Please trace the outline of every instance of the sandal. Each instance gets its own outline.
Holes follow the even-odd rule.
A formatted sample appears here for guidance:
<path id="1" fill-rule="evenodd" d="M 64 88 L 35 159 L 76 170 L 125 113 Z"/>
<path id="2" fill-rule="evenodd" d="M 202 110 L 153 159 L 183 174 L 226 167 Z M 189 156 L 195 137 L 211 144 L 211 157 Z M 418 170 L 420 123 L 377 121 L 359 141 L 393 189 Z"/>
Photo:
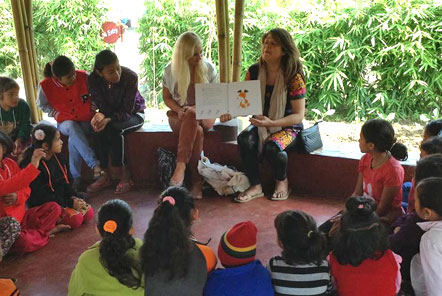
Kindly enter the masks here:
<path id="1" fill-rule="evenodd" d="M 112 185 L 112 183 L 110 179 L 106 173 L 103 173 L 96 181 L 88 186 L 86 190 L 89 193 L 94 193 L 99 191 Z"/>
<path id="2" fill-rule="evenodd" d="M 114 192 L 116 194 L 121 194 L 129 192 L 134 184 L 132 180 L 121 180 L 116 187 L 116 188 Z"/>
<path id="3" fill-rule="evenodd" d="M 242 203 L 248 202 L 254 199 L 264 196 L 264 193 L 261 191 L 253 194 L 246 194 L 242 193 L 240 194 L 236 197 L 234 199 L 235 202 Z"/>
<path id="4" fill-rule="evenodd" d="M 287 191 L 274 192 L 270 200 L 277 201 L 287 200 L 290 195 L 291 191 L 290 187 Z"/>
<path id="5" fill-rule="evenodd" d="M 102 171 L 100 166 L 95 166 L 93 169 L 93 178 L 94 180 L 98 180 L 98 178 L 104 174 L 106 173 L 103 170 Z M 95 168 L 99 167 L 98 168 L 98 169 Z"/>

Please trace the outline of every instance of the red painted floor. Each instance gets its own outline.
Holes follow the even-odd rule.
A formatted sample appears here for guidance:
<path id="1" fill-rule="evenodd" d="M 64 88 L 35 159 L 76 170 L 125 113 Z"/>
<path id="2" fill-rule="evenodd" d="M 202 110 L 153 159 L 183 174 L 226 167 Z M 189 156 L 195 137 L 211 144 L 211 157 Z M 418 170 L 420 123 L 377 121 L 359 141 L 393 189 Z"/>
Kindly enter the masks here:
<path id="1" fill-rule="evenodd" d="M 253 221 L 258 228 L 257 258 L 265 264 L 271 256 L 277 255 L 280 251 L 276 243 L 276 234 L 273 224 L 273 220 L 278 213 L 289 209 L 296 209 L 304 211 L 312 215 L 320 224 L 343 207 L 343 201 L 330 199 L 309 197 L 292 197 L 286 201 L 275 202 L 262 198 L 243 204 L 233 203 L 229 197 L 219 197 L 214 194 L 209 194 L 202 200 L 196 202 L 200 212 L 200 218 L 193 227 L 193 231 L 198 240 L 203 242 L 211 238 L 210 245 L 216 252 L 220 236 L 230 227 L 236 223 L 247 220 Z M 33 253 L 21 256 L 13 255 L 6 257 L 0 264 L 0 276 L 13 277 L 19 279 L 17 284 L 23 295 L 66 295 L 70 275 L 80 254 L 100 238 L 96 233 L 94 223 L 89 223 L 74 231 L 57 234 L 46 247 Z M 135 236 L 142 238 L 154 209 L 156 205 L 157 197 L 160 192 L 158 189 L 146 189 L 136 191 L 120 196 L 116 196 L 109 190 L 91 198 L 90 203 L 98 210 L 99 205 L 110 198 L 122 198 L 130 204 L 134 212 Z"/>

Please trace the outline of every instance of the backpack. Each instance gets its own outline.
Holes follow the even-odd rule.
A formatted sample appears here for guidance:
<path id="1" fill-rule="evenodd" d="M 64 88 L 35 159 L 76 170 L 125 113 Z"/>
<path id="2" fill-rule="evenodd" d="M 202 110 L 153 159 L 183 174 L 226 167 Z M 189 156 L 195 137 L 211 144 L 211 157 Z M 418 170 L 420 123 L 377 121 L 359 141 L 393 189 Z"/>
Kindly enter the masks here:
<path id="1" fill-rule="evenodd" d="M 175 154 L 160 147 L 160 148 L 157 149 L 158 157 L 158 170 L 160 183 L 163 189 L 165 189 L 169 187 L 170 180 L 176 167 L 176 158 Z"/>

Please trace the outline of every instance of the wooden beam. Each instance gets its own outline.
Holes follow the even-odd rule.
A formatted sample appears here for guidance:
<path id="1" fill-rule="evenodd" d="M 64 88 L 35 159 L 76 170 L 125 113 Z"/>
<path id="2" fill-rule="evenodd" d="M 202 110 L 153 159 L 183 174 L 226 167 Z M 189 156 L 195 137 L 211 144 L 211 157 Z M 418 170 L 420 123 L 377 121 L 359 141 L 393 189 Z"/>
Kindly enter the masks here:
<path id="1" fill-rule="evenodd" d="M 217 27 L 218 34 L 219 58 L 219 74 L 220 82 L 228 82 L 228 77 L 227 66 L 228 62 L 227 55 L 227 47 L 228 45 L 226 41 L 226 37 L 228 33 L 226 30 L 226 22 L 225 18 L 226 14 L 225 9 L 225 0 L 216 0 L 215 5 L 216 3 Z"/>
<path id="2" fill-rule="evenodd" d="M 235 0 L 235 7 L 234 30 L 233 51 L 232 74 L 232 81 L 238 81 L 240 80 L 242 61 L 242 35 L 243 29 L 244 7 L 244 0 Z"/>
<path id="3" fill-rule="evenodd" d="M 226 25 L 225 24 L 226 32 L 226 65 L 226 71 L 227 73 L 226 82 L 230 82 L 232 81 L 231 70 L 231 63 L 230 44 L 230 28 L 229 17 L 228 0 L 223 0 L 224 4 L 224 12 L 225 16 L 224 17 Z"/>
<path id="4" fill-rule="evenodd" d="M 36 104 L 36 99 L 35 84 L 31 70 L 31 66 L 30 59 L 28 53 L 27 43 L 25 31 L 25 18 L 23 13 L 21 4 L 21 0 L 11 0 L 11 4 L 13 15 L 19 53 L 21 64 L 22 73 L 25 86 L 26 98 L 31 110 L 31 119 L 33 123 L 37 123 L 39 120 L 38 115 L 39 113 Z"/>

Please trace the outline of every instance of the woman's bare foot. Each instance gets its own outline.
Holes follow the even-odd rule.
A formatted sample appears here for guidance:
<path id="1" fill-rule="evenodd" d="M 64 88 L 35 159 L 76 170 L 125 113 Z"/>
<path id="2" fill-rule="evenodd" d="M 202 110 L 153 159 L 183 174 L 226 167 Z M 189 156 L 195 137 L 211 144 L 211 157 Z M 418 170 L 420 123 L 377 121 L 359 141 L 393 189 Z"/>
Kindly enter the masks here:
<path id="1" fill-rule="evenodd" d="M 182 185 L 184 181 L 186 166 L 187 165 L 183 162 L 177 162 L 175 170 L 170 180 L 170 185 L 173 186 L 182 186 Z"/>
<path id="2" fill-rule="evenodd" d="M 49 236 L 52 237 L 57 233 L 63 231 L 70 230 L 71 228 L 71 226 L 64 224 L 57 224 L 53 229 L 49 231 Z"/>
<path id="3" fill-rule="evenodd" d="M 277 180 L 276 179 L 275 190 L 271 198 L 273 200 L 286 200 L 288 197 L 290 193 L 288 181 L 287 177 L 286 179 L 281 181 Z"/>
<path id="4" fill-rule="evenodd" d="M 259 185 L 254 185 L 250 187 L 245 191 L 239 194 L 235 199 L 236 202 L 247 202 L 256 198 L 259 197 L 263 196 L 262 188 L 261 184 L 257 184 Z"/>
<path id="5" fill-rule="evenodd" d="M 196 184 L 192 186 L 191 193 L 193 198 L 196 199 L 202 199 L 203 195 L 202 190 L 202 185 L 200 184 Z"/>

